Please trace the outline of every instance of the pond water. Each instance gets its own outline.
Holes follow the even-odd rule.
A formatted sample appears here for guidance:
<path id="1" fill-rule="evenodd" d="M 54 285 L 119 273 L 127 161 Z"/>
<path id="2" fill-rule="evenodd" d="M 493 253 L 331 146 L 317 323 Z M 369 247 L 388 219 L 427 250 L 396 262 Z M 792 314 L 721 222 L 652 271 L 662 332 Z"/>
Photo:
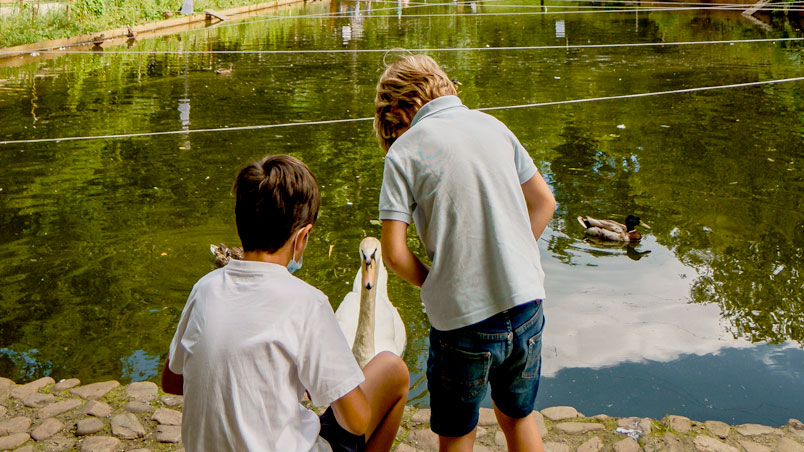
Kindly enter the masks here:
<path id="1" fill-rule="evenodd" d="M 672 412 L 696 419 L 779 424 L 804 415 L 804 291 L 800 277 L 804 255 L 804 82 L 492 111 L 521 138 L 559 200 L 557 213 L 540 241 L 548 291 L 543 376 L 537 406 L 573 405 L 585 414 L 661 417 Z M 279 13 L 281 17 L 259 17 L 90 53 L 0 63 L 0 141 L 277 124 L 373 116 L 373 90 L 383 66 L 383 53 L 213 53 L 219 51 L 489 47 L 485 50 L 430 51 L 461 84 L 461 98 L 472 108 L 603 97 L 789 78 L 804 75 L 801 45 L 795 41 L 698 45 L 500 50 L 495 47 L 758 39 L 799 36 L 796 29 L 776 16 L 769 32 L 727 10 L 591 11 L 592 3 L 547 1 L 547 12 L 533 3 L 509 0 L 445 4 L 354 2 L 313 3 Z M 238 166 L 269 153 L 290 153 L 303 159 L 320 179 L 324 203 L 298 275 L 322 289 L 337 308 L 358 266 L 357 246 L 362 237 L 381 233 L 376 218 L 383 159 L 368 121 L 288 127 L 96 140 L 0 145 L 0 374 L 22 382 L 40 377 L 158 381 L 162 361 L 191 286 L 213 267 L 209 243 L 236 244 L 231 187 Z M 393 275 L 388 291 L 408 327 L 407 361 L 412 375 L 411 405 L 428 406 L 424 369 L 428 323 L 416 291 Z M 575 219 L 579 214 L 620 219 L 634 212 L 653 227 L 634 249 L 588 241 Z M 231 76 L 214 73 L 233 64 Z"/>

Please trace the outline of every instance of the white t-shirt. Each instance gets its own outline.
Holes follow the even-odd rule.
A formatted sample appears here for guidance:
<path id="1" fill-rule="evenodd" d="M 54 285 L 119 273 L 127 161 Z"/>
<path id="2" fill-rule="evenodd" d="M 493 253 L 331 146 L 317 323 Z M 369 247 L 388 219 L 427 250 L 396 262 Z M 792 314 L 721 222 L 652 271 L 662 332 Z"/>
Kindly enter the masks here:
<path id="1" fill-rule="evenodd" d="M 493 116 L 466 108 L 457 96 L 443 96 L 428 102 L 416 114 L 409 129 L 394 142 L 386 156 L 379 205 L 380 219 L 413 222 L 433 265 L 421 291 L 421 297 L 432 325 L 438 330 L 451 330 L 476 323 L 507 309 L 545 296 L 539 249 L 531 230 L 528 212 L 521 185 L 538 173 L 533 160 L 508 128 Z"/>
<path id="2" fill-rule="evenodd" d="M 227 266 L 209 273 L 196 283 L 188 299 L 170 347 L 170 370 L 183 376 L 184 403 L 183 408 L 182 437 L 187 452 L 264 451 L 287 452 L 330 451 L 329 445 L 319 437 L 320 425 L 317 415 L 300 404 L 307 389 L 314 405 L 324 406 L 342 397 L 362 383 L 364 377 L 339 327 L 327 298 L 322 292 L 290 274 L 285 267 L 271 263 L 231 260 Z"/>

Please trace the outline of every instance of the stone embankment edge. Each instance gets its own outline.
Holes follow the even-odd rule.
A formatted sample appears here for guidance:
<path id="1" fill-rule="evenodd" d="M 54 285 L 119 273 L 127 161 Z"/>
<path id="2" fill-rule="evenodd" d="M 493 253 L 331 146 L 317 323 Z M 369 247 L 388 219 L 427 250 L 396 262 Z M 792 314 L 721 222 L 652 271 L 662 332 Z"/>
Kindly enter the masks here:
<path id="1" fill-rule="evenodd" d="M 165 394 L 153 382 L 137 382 L 122 387 L 116 380 L 82 385 L 76 378 L 57 382 L 48 376 L 21 386 L 0 376 L 0 451 L 11 450 L 18 452 L 47 451 L 116 452 L 183 451 L 181 436 L 182 397 Z M 660 420 L 645 418 L 614 418 L 603 414 L 587 417 L 571 407 L 560 406 L 533 411 L 544 440 L 546 452 L 664 452 L 804 452 L 804 423 L 793 418 L 781 427 L 746 424 L 733 426 L 717 421 L 694 421 L 682 416 L 669 415 Z M 393 450 L 397 452 L 436 451 L 439 439 L 429 430 L 429 410 L 407 407 Z M 491 409 L 481 409 L 474 452 L 501 452 L 506 450 L 505 438 Z"/>
<path id="2" fill-rule="evenodd" d="M 0 48 L 0 60 L 38 51 L 58 49 L 65 47 L 92 44 L 94 38 L 103 34 L 105 42 L 120 40 L 120 44 L 127 39 L 128 27 L 120 27 L 113 29 L 94 33 L 90 35 L 83 35 L 4 48 Z M 189 26 L 197 23 L 206 21 L 206 13 L 200 13 L 130 27 L 138 35 L 154 32 L 161 30 Z M 273 1 L 216 11 L 221 14 L 230 18 L 259 11 L 297 3 L 303 3 L 307 0 L 273 0 Z"/>

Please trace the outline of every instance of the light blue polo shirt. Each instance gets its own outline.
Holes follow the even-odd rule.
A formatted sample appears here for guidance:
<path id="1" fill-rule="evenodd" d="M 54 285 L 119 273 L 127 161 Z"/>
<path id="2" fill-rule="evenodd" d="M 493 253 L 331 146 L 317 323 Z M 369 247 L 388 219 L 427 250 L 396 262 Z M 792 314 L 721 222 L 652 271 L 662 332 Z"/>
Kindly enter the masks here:
<path id="1" fill-rule="evenodd" d="M 466 108 L 457 96 L 442 96 L 424 105 L 416 114 L 409 129 L 393 143 L 386 156 L 379 205 L 380 219 L 414 223 L 433 265 L 421 291 L 421 297 L 432 325 L 438 330 L 451 330 L 473 324 L 520 304 L 545 297 L 539 249 L 531 231 L 528 213 L 521 185 L 537 173 L 533 160 L 508 128 L 493 116 Z"/>

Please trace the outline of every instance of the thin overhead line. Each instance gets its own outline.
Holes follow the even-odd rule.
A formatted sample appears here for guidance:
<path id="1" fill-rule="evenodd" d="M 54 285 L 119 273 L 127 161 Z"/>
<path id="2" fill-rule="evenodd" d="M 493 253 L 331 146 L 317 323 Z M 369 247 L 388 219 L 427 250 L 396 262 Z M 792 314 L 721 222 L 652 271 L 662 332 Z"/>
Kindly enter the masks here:
<path id="1" fill-rule="evenodd" d="M 765 38 L 734 40 L 708 41 L 676 41 L 632 43 L 588 44 L 571 44 L 528 46 L 471 47 L 439 48 L 393 49 L 323 49 L 279 50 L 177 50 L 173 51 L 123 50 L 113 50 L 105 51 L 101 54 L 175 54 L 179 55 L 210 54 L 343 54 L 364 53 L 385 53 L 398 50 L 415 53 L 432 52 L 487 51 L 520 51 L 566 49 L 587 49 L 610 48 L 678 46 L 730 44 L 791 42 L 804 41 L 804 37 L 792 37 L 790 38 Z M 90 50 L 48 50 L 36 52 L 40 54 L 98 54 Z"/>
<path id="2" fill-rule="evenodd" d="M 227 132 L 301 126 L 334 124 L 360 122 L 374 120 L 370 117 L 354 118 L 258 125 L 201 129 L 181 130 L 102 135 L 96 136 L 79 136 L 56 138 L 48 138 L 0 141 L 0 145 L 43 143 L 53 142 L 80 141 L 106 139 L 118 139 L 170 135 L 183 135 L 197 133 Z M 663 95 L 688 93 L 736 88 L 804 81 L 804 76 L 791 78 L 702 87 L 687 88 L 672 90 L 601 97 L 525 104 L 516 105 L 478 108 L 477 111 L 492 111 L 562 105 L 621 99 L 628 99 Z"/>

